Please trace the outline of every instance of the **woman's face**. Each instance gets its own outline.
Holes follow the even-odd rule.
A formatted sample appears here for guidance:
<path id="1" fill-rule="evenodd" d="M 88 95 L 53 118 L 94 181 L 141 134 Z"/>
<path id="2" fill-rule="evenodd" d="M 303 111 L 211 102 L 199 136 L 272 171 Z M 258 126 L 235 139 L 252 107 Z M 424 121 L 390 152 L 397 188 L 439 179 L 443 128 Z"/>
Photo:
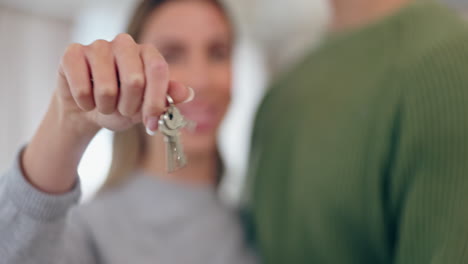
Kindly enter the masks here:
<path id="1" fill-rule="evenodd" d="M 208 1 L 199 0 L 197 1 L 169 1 L 156 9 L 148 20 L 142 32 L 141 42 L 154 44 L 165 58 L 169 65 L 171 78 L 192 87 L 195 92 L 195 98 L 192 102 L 184 104 L 178 106 L 186 118 L 197 123 L 196 128 L 192 131 L 182 130 L 182 139 L 185 151 L 190 155 L 216 150 L 217 131 L 225 114 L 230 101 L 231 78 L 232 33 L 230 24 L 226 17 L 218 7 Z"/>

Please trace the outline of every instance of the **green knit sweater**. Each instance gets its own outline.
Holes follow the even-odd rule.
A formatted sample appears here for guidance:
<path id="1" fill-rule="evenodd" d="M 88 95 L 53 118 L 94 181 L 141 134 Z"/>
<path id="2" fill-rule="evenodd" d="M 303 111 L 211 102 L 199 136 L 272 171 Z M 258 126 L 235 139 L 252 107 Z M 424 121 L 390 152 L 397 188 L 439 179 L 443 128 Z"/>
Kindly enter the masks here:
<path id="1" fill-rule="evenodd" d="M 375 263 L 413 264 L 417 263 L 448 264 L 468 263 L 468 29 L 458 17 L 438 4 L 417 2 L 410 5 L 391 17 L 362 29 L 333 37 L 273 86 L 260 108 L 254 131 L 250 171 L 250 221 L 256 244 L 266 264 L 279 263 L 360 264 Z"/>

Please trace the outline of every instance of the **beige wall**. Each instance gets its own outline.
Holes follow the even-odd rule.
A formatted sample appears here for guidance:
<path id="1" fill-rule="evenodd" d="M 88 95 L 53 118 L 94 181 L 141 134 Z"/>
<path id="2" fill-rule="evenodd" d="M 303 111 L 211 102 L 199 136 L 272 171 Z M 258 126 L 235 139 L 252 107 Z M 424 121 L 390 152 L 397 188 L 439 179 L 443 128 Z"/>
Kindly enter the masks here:
<path id="1" fill-rule="evenodd" d="M 9 166 L 12 159 L 12 155 L 20 145 L 26 142 L 39 122 L 47 106 L 55 81 L 55 75 L 60 55 L 68 42 L 71 26 L 69 21 L 52 19 L 45 16 L 32 15 L 9 8 L 0 5 L 0 123 L 0 172 Z"/>

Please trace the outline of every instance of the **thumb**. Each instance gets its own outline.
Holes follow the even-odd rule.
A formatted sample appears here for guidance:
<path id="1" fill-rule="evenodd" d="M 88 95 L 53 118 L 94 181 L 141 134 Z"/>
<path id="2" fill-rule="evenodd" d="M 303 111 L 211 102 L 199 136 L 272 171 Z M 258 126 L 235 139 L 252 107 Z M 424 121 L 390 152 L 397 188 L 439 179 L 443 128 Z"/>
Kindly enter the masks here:
<path id="1" fill-rule="evenodd" d="M 195 93 L 193 89 L 175 81 L 170 81 L 168 87 L 167 93 L 172 99 L 175 104 L 187 103 L 193 100 L 195 96 Z M 149 135 L 154 135 L 156 130 L 158 129 L 158 125 L 159 117 L 153 116 L 149 116 L 144 118 L 147 132 Z"/>
<path id="2" fill-rule="evenodd" d="M 174 81 L 170 81 L 168 91 L 168 95 L 173 99 L 175 104 L 186 103 L 191 101 L 194 99 L 195 95 L 193 88 L 184 85 L 178 82 Z"/>

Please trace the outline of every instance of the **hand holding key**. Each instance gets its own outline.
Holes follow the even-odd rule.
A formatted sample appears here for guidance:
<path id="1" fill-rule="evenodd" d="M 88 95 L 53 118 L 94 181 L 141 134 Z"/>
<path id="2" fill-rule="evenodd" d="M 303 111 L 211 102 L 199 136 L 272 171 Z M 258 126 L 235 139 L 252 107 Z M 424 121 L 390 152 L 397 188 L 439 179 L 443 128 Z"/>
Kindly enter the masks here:
<path id="1" fill-rule="evenodd" d="M 87 46 L 76 44 L 70 45 L 63 57 L 59 72 L 59 83 L 57 91 L 58 99 L 62 113 L 84 128 L 97 129 L 104 127 L 114 131 L 124 130 L 142 121 L 149 130 L 156 132 L 160 115 L 166 110 L 166 95 L 170 94 L 177 104 L 185 100 L 190 96 L 189 90 L 181 84 L 169 80 L 169 69 L 167 63 L 157 49 L 151 45 L 138 45 L 129 35 L 121 34 L 111 42 L 99 40 Z"/>
<path id="2" fill-rule="evenodd" d="M 170 95 L 175 104 L 189 100 L 193 95 L 193 91 L 181 84 L 170 80 L 168 65 L 161 54 L 154 46 L 146 44 L 137 44 L 128 34 L 121 34 L 111 42 L 99 40 L 89 45 L 72 44 L 67 49 L 60 63 L 57 87 L 48 110 L 38 130 L 23 154 L 22 163 L 26 178 L 39 189 L 51 193 L 62 193 L 70 190 L 76 180 L 77 167 L 86 147 L 97 132 L 102 128 L 118 131 L 125 130 L 142 121 L 149 131 L 157 131 L 161 114 L 166 111 L 166 95 Z"/>

